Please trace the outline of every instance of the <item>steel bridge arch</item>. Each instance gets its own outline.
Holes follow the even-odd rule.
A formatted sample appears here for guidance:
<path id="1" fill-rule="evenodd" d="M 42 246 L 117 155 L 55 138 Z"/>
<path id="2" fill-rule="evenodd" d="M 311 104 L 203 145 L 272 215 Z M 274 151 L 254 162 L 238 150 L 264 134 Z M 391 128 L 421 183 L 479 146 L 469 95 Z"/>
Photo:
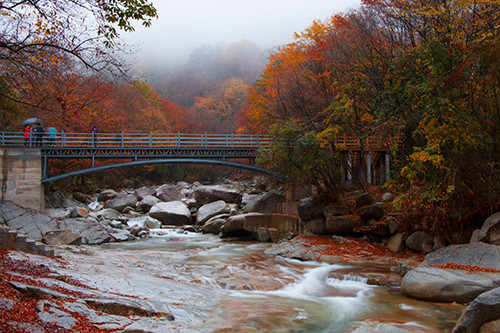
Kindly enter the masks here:
<path id="1" fill-rule="evenodd" d="M 275 172 L 267 169 L 242 163 L 239 163 L 222 160 L 194 159 L 180 158 L 176 158 L 172 159 L 165 159 L 143 160 L 112 164 L 96 167 L 79 170 L 66 173 L 51 177 L 43 178 L 41 183 L 48 183 L 75 176 L 80 175 L 112 169 L 126 167 L 147 165 L 160 164 L 206 164 L 224 166 L 249 170 L 255 172 L 266 174 L 275 177 L 285 179 L 284 175 Z"/>

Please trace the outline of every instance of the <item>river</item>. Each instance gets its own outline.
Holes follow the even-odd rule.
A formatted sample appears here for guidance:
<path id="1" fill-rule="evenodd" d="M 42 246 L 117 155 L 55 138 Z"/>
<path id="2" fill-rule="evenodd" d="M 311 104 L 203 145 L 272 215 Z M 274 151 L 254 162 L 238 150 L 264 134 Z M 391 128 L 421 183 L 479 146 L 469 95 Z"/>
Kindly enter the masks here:
<path id="1" fill-rule="evenodd" d="M 149 318 L 143 325 L 155 332 L 349 332 L 361 324 L 392 323 L 414 332 L 450 332 L 464 307 L 462 305 L 424 302 L 407 298 L 401 295 L 397 287 L 370 286 L 356 273 L 368 270 L 388 270 L 387 266 L 367 265 L 328 264 L 316 262 L 304 262 L 267 255 L 263 252 L 273 244 L 266 243 L 223 241 L 217 236 L 186 232 L 174 229 L 159 229 L 152 231 L 150 238 L 130 242 L 110 243 L 99 246 L 67 247 L 59 253 L 69 265 L 62 265 L 57 268 L 60 273 L 77 279 L 87 286 L 111 293 L 129 295 L 163 305 L 176 319 L 172 321 L 162 318 Z"/>

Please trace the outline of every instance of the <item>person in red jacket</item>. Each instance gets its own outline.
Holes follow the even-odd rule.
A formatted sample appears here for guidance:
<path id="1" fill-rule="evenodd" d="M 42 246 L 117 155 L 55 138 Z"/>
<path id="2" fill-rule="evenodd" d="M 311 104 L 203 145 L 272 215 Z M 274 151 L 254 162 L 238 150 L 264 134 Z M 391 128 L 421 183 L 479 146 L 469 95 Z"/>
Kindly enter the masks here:
<path id="1" fill-rule="evenodd" d="M 29 145 L 30 138 L 31 132 L 31 127 L 28 125 L 26 125 L 24 129 L 24 145 L 27 146 Z"/>

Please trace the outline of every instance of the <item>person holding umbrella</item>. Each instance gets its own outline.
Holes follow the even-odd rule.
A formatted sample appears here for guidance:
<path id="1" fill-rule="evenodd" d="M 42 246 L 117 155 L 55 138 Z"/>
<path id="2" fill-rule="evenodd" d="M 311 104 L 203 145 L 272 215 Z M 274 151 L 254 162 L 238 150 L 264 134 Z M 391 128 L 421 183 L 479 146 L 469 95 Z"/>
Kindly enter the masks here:
<path id="1" fill-rule="evenodd" d="M 27 119 L 21 123 L 22 126 L 26 126 L 24 128 L 24 138 L 25 146 L 30 146 L 31 140 L 32 125 L 41 123 L 41 120 L 38 118 L 29 118 Z"/>

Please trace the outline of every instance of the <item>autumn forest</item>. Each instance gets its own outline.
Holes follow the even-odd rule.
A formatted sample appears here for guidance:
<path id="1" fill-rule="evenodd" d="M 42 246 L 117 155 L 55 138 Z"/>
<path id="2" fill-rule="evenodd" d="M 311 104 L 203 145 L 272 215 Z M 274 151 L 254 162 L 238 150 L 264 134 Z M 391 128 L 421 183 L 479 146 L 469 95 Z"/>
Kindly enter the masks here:
<path id="1" fill-rule="evenodd" d="M 365 140 L 374 135 L 391 144 L 392 178 L 383 189 L 397 193 L 394 205 L 413 216 L 430 216 L 428 228 L 456 228 L 457 224 L 452 215 L 459 211 L 462 221 L 475 221 L 500 209 L 500 1 L 462 0 L 364 0 L 358 9 L 335 15 L 324 21 L 315 21 L 305 30 L 296 34 L 294 42 L 272 50 L 262 50 L 248 40 L 226 45 L 203 45 L 193 51 L 188 61 L 180 68 L 155 70 L 124 62 L 121 55 L 127 48 L 119 40 L 119 30 L 131 31 L 130 20 L 137 20 L 146 25 L 154 24 L 155 8 L 143 1 L 95 1 L 91 0 L 35 1 L 29 6 L 18 0 L 0 2 L 2 34 L 0 38 L 0 117 L 3 131 L 21 131 L 19 123 L 27 117 L 39 117 L 44 124 L 69 132 L 89 131 L 91 124 L 97 124 L 101 132 L 126 132 L 257 133 L 269 134 L 279 143 L 262 152 L 260 163 L 301 181 L 318 185 L 327 200 L 337 200 L 342 188 L 340 178 L 339 147 L 335 145 L 335 137 L 345 134 Z M 360 179 L 353 185 L 366 190 L 366 184 Z"/>

